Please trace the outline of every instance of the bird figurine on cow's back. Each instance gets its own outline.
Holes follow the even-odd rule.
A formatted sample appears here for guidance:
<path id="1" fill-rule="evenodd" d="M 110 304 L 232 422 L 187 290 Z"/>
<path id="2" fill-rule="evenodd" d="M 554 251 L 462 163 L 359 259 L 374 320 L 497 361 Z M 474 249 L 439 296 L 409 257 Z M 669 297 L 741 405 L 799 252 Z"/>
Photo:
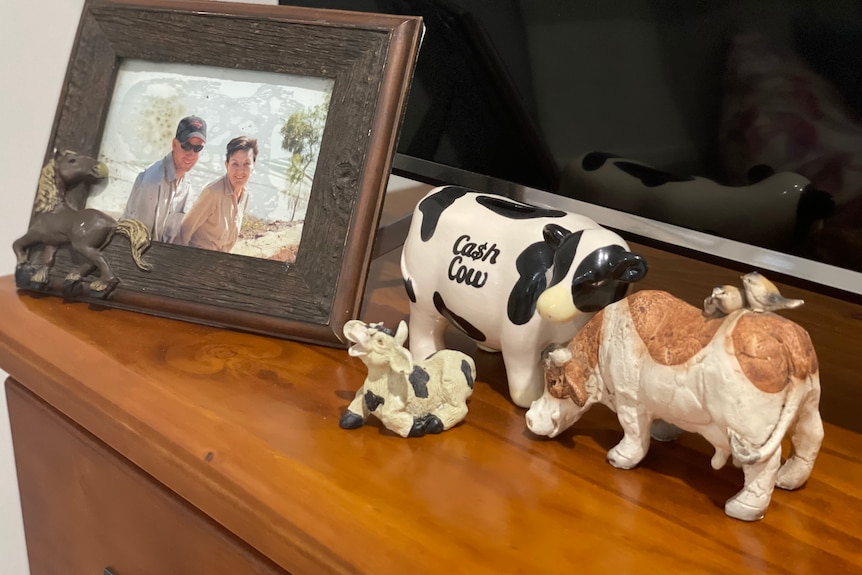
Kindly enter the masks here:
<path id="1" fill-rule="evenodd" d="M 786 298 L 780 294 L 777 286 L 758 272 L 754 271 L 742 276 L 745 294 L 745 298 L 750 308 L 755 311 L 775 311 L 795 308 L 803 305 L 804 301 L 801 299 L 796 299 Z"/>
<path id="2" fill-rule="evenodd" d="M 796 308 L 804 304 L 804 300 L 783 297 L 777 286 L 757 271 L 753 271 L 740 277 L 743 285 L 742 289 L 732 285 L 724 285 L 713 288 L 711 295 L 705 298 L 703 311 L 704 317 L 723 317 L 737 310 L 746 308 L 756 312 L 771 311 L 777 311 Z"/>
<path id="3" fill-rule="evenodd" d="M 643 278 L 648 271 L 645 259 L 631 251 L 619 235 L 578 214 L 518 202 L 502 196 L 480 193 L 449 185 L 431 190 L 417 205 L 402 254 L 401 268 L 410 303 L 410 349 L 415 358 L 424 358 L 443 348 L 443 333 L 450 323 L 475 341 L 481 350 L 502 351 L 511 401 L 524 408 L 541 395 L 543 386 L 540 358 L 542 349 L 552 342 L 568 341 L 599 309 L 625 296 L 630 284 Z"/>

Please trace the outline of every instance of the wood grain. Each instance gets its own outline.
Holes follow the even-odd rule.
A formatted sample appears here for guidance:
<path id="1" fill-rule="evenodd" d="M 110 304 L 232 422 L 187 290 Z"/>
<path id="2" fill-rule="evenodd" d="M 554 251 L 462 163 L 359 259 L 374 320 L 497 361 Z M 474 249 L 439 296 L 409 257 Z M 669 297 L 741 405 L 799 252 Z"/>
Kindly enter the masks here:
<path id="1" fill-rule="evenodd" d="M 500 355 L 479 352 L 458 332 L 447 333 L 448 345 L 476 354 L 479 377 L 465 423 L 441 435 L 406 441 L 375 425 L 348 432 L 337 427 L 338 417 L 364 379 L 364 367 L 344 351 L 216 329 L 115 310 L 94 311 L 84 304 L 17 294 L 9 277 L 0 281 L 0 305 L 6 317 L 0 325 L 0 366 L 35 394 L 291 573 L 656 573 L 842 573 L 862 569 L 862 426 L 858 417 L 862 404 L 858 378 L 862 307 L 779 284 L 785 296 L 805 298 L 805 306 L 786 314 L 810 331 L 821 360 L 826 440 L 808 485 L 796 492 L 777 491 L 764 521 L 748 524 L 725 517 L 722 504 L 742 486 L 742 473 L 732 467 L 713 472 L 709 464 L 711 449 L 700 437 L 689 435 L 669 444 L 654 443 L 645 461 L 636 469 L 622 472 L 606 463 L 605 453 L 622 437 L 612 413 L 598 406 L 561 438 L 543 441 L 527 432 L 522 409 L 510 404 Z M 733 282 L 737 272 L 641 246 L 632 246 L 648 258 L 652 270 L 639 288 L 667 289 L 696 305 L 716 284 Z M 364 318 L 393 325 L 406 315 L 407 303 L 398 269 L 398 251 L 373 264 Z"/>
<path id="2" fill-rule="evenodd" d="M 135 573 L 185 573 L 271 575 L 284 575 L 284 571 L 162 486 L 10 379 L 7 385 L 11 425 L 13 429 L 22 506 L 26 510 L 30 573 L 40 574 L 101 573 L 106 566 L 119 575 Z"/>

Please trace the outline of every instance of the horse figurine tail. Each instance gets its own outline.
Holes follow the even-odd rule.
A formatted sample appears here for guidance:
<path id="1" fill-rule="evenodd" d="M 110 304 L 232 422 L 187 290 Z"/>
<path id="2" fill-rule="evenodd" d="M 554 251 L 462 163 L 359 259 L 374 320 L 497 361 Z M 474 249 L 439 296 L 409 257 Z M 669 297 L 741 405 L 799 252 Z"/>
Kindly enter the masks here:
<path id="1" fill-rule="evenodd" d="M 116 228 L 116 232 L 123 234 L 128 238 L 131 245 L 131 254 L 134 261 L 141 270 L 148 271 L 152 269 L 152 265 L 141 258 L 143 253 L 150 246 L 151 240 L 150 233 L 148 227 L 139 220 L 131 219 L 122 219 L 117 222 Z"/>

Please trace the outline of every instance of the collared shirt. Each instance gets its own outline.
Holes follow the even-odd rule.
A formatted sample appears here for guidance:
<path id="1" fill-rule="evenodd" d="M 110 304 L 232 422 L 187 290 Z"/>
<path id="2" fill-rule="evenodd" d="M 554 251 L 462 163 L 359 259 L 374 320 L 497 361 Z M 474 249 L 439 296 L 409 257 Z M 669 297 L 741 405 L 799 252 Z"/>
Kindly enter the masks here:
<path id="1" fill-rule="evenodd" d="M 177 179 L 173 157 L 170 153 L 139 174 L 133 186 L 122 219 L 138 219 L 149 228 L 153 241 L 177 243 L 189 190 L 189 184 L 185 177 Z"/>
<path id="2" fill-rule="evenodd" d="M 224 252 L 229 252 L 236 243 L 248 200 L 248 194 L 242 189 L 239 200 L 230 185 L 226 175 L 208 185 L 187 213 L 182 223 L 179 243 L 193 247 Z"/>

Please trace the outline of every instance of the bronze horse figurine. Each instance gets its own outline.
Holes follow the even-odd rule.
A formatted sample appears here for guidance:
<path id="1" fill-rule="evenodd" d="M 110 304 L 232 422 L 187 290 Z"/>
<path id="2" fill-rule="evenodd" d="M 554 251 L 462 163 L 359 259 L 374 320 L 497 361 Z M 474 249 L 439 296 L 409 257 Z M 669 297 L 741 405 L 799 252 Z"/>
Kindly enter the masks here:
<path id="1" fill-rule="evenodd" d="M 99 278 L 89 283 L 90 294 L 105 298 L 120 282 L 102 252 L 118 231 L 130 240 L 132 258 L 139 268 L 148 272 L 152 266 L 142 259 L 142 254 L 150 246 L 150 232 L 141 221 L 126 219 L 118 221 L 103 212 L 93 209 L 82 209 L 67 202 L 66 194 L 83 186 L 88 190 L 89 186 L 106 178 L 108 174 L 107 166 L 93 158 L 66 151 L 55 155 L 41 171 L 36 198 L 28 231 L 12 245 L 17 258 L 16 283 L 21 288 L 41 288 L 45 286 L 58 249 L 66 246 L 71 249 L 74 261 L 85 261 L 78 270 L 67 275 L 64 282 L 64 293 L 75 293 L 85 277 L 99 268 Z M 32 249 L 40 246 L 44 249 L 34 263 L 29 261 Z"/>

